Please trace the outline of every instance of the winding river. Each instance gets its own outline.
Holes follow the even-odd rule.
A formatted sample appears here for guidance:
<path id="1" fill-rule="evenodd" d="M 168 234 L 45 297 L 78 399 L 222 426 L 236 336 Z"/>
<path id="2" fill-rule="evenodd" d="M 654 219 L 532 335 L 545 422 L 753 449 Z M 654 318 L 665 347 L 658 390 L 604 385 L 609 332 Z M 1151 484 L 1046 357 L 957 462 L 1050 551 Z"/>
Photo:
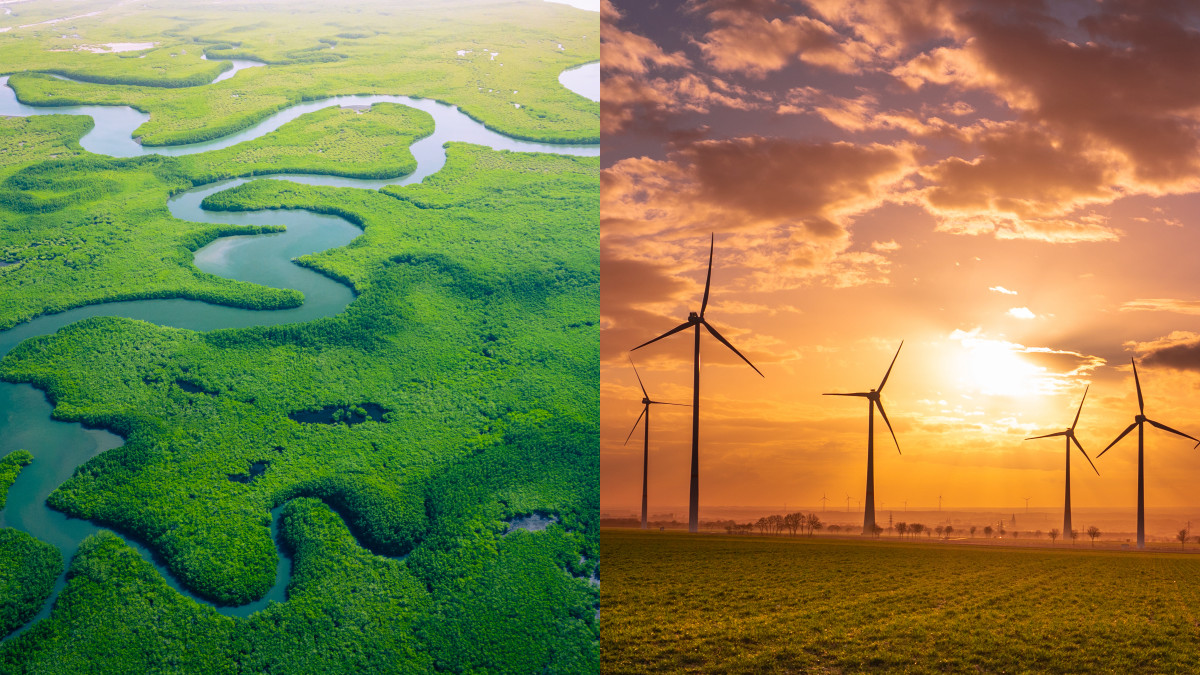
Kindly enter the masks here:
<path id="1" fill-rule="evenodd" d="M 362 230 L 339 217 L 294 210 L 237 213 L 203 211 L 199 204 L 206 196 L 252 180 L 236 179 L 200 186 L 172 197 L 166 205 L 174 217 L 195 222 L 239 224 L 287 224 L 285 233 L 221 238 L 194 253 L 194 263 L 203 271 L 233 279 L 302 291 L 306 301 L 298 308 L 274 311 L 245 310 L 186 300 L 154 300 L 102 303 L 41 317 L 0 333 L 0 359 L 25 338 L 52 333 L 66 325 L 91 316 L 118 316 L 199 331 L 308 321 L 340 313 L 353 299 L 353 292 L 345 285 L 292 263 L 294 257 L 349 244 Z M 451 105 L 403 96 L 341 96 L 299 104 L 274 114 L 246 130 L 209 142 L 158 148 L 146 148 L 132 140 L 132 132 L 150 117 L 127 106 L 36 107 L 19 103 L 5 76 L 0 78 L 0 115 L 82 114 L 92 116 L 96 125 L 80 142 L 90 152 L 120 157 L 153 154 L 183 155 L 224 148 L 265 135 L 305 113 L 332 106 L 368 105 L 379 102 L 401 103 L 428 112 L 435 121 L 435 133 L 410 146 L 418 167 L 411 175 L 391 180 L 363 180 L 325 176 L 285 174 L 259 177 L 318 185 L 371 189 L 418 182 L 441 169 L 446 160 L 444 142 L 461 141 L 507 150 L 597 156 L 600 147 L 547 144 L 517 140 L 485 128 Z M 82 540 L 102 529 L 88 521 L 70 518 L 45 506 L 46 497 L 88 459 L 124 443 L 122 438 L 109 432 L 51 419 L 52 408 L 42 393 L 31 386 L 0 383 L 0 457 L 19 448 L 29 450 L 36 460 L 21 471 L 0 514 L 0 527 L 15 527 L 59 548 L 68 565 Z M 154 565 L 174 589 L 229 616 L 247 616 L 265 607 L 269 601 L 284 602 L 290 575 L 290 559 L 280 550 L 275 584 L 263 599 L 238 607 L 216 606 L 184 589 L 152 551 L 126 536 L 125 540 Z M 589 99 L 599 94 L 599 64 L 588 64 L 570 72 L 594 66 L 594 70 L 561 78 L 563 85 Z M 16 636 L 48 615 L 66 580 L 63 574 L 37 617 L 8 637 Z M 243 68 L 263 65 L 248 60 L 221 74 L 214 82 L 227 79 Z M 272 511 L 272 535 L 276 535 L 279 506 Z"/>

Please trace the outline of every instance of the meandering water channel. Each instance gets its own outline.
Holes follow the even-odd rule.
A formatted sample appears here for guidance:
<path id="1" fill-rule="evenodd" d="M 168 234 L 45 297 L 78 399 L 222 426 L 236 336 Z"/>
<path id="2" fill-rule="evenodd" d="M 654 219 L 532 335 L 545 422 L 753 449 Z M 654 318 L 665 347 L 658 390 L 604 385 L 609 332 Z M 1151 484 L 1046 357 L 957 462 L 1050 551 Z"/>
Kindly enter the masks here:
<path id="1" fill-rule="evenodd" d="M 294 257 L 349 244 L 362 230 L 339 217 L 294 210 L 237 213 L 203 211 L 199 205 L 206 196 L 252 180 L 236 179 L 200 186 L 172 197 L 166 204 L 173 216 L 187 221 L 230 224 L 286 224 L 286 233 L 221 238 L 196 252 L 194 262 L 203 271 L 233 279 L 302 291 L 306 301 L 298 308 L 274 311 L 245 310 L 186 300 L 155 300 L 103 303 L 41 317 L 0 333 L 0 359 L 25 338 L 52 333 L 66 325 L 91 316 L 117 316 L 199 331 L 308 321 L 340 313 L 353 299 L 353 292 L 343 284 L 292 263 Z M 506 150 L 597 156 L 600 146 L 572 146 L 521 141 L 487 129 L 451 105 L 403 96 L 342 96 L 294 105 L 243 131 L 209 142 L 158 148 L 141 146 L 132 139 L 132 132 L 150 117 L 127 106 L 36 107 L 20 104 L 5 77 L 0 77 L 0 115 L 82 114 L 92 116 L 96 126 L 80 142 L 90 152 L 122 157 L 150 154 L 183 155 L 224 148 L 265 135 L 305 113 L 332 106 L 367 105 L 380 102 L 401 103 L 428 112 L 435 121 L 435 133 L 410 146 L 418 167 L 411 175 L 391 180 L 363 180 L 316 175 L 283 174 L 261 177 L 318 185 L 371 189 L 418 182 L 441 169 L 446 161 L 444 142 L 461 141 Z M 0 457 L 16 449 L 30 450 L 35 460 L 22 470 L 9 493 L 6 507 L 0 511 L 0 527 L 15 527 L 59 548 L 68 565 L 82 540 L 101 529 L 89 521 L 70 518 L 46 506 L 45 498 L 87 460 L 124 442 L 118 435 L 51 419 L 52 408 L 42 393 L 31 386 L 0 383 Z M 275 584 L 263 599 L 236 607 L 216 607 L 223 615 L 246 616 L 265 607 L 269 601 L 285 601 L 291 563 L 281 549 Z M 213 605 L 184 588 L 150 550 L 126 536 L 126 541 L 152 562 L 172 587 L 198 601 Z M 63 574 L 37 617 L 9 637 L 16 636 L 48 615 L 66 580 Z M 590 99 L 587 79 L 574 75 L 562 80 L 567 87 Z M 263 65 L 248 61 L 213 80 L 227 79 L 242 68 Z M 272 533 L 275 537 L 280 506 L 272 511 Z M 599 64 L 594 64 L 595 96 L 599 93 Z"/>

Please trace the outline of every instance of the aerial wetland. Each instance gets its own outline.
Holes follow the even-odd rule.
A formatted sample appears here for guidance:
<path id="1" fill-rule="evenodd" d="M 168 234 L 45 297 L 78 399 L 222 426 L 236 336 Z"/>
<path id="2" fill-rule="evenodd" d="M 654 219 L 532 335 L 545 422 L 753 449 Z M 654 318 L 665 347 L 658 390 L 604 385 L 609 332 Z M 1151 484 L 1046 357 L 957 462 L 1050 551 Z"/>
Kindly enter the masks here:
<path id="1" fill-rule="evenodd" d="M 598 668 L 596 397 L 598 382 L 598 22 L 595 12 L 542 2 L 429 9 L 362 4 L 335 18 L 304 4 L 285 21 L 266 4 L 210 15 L 204 5 L 132 9 L 112 2 L 42 3 L 13 5 L 0 50 L 0 145 L 0 484 L 8 493 L 0 518 L 1 669 L 8 671 L 396 671 L 595 672 Z M 64 49 L 62 43 L 156 45 L 108 55 Z M 447 11 L 462 19 L 453 31 L 440 19 Z"/>

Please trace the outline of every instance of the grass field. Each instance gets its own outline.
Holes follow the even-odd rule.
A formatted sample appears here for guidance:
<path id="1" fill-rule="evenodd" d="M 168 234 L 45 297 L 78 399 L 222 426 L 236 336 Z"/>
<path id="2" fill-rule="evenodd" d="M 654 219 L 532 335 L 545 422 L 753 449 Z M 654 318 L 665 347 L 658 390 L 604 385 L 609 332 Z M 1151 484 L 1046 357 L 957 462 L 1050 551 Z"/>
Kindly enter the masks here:
<path id="1" fill-rule="evenodd" d="M 710 536 L 604 529 L 600 537 L 605 569 L 601 600 L 602 672 L 609 673 L 992 672 L 996 673 L 1107 672 L 1194 672 L 1200 657 L 1200 557 L 1181 554 L 1042 549 L 824 538 Z"/>

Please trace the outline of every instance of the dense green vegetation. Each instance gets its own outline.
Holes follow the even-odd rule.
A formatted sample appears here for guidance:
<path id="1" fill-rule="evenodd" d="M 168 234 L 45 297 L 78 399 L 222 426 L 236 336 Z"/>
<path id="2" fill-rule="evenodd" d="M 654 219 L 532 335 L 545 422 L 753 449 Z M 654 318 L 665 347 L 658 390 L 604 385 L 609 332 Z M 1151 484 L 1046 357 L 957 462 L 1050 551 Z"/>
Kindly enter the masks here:
<path id="1" fill-rule="evenodd" d="M 350 246 L 303 258 L 301 262 L 350 283 L 359 295 L 344 314 L 304 325 L 194 333 L 111 317 L 81 321 L 47 337 L 27 340 L 0 363 L 0 378 L 30 382 L 51 393 L 57 417 L 117 430 L 128 443 L 94 458 L 49 498 L 54 508 L 115 527 L 151 545 L 189 589 L 220 602 L 241 602 L 261 596 L 273 581 L 277 553 L 268 528 L 271 508 L 297 498 L 315 498 L 339 512 L 371 561 L 402 555 L 421 595 L 389 587 L 382 598 L 365 592 L 364 602 L 428 603 L 404 640 L 419 640 L 423 655 L 449 670 L 589 672 L 597 667 L 596 591 L 586 580 L 596 566 L 598 367 L 598 159 L 500 152 L 451 143 L 446 169 L 421 184 L 383 192 L 259 181 L 219 195 L 223 209 L 300 208 L 337 213 L 363 226 L 363 235 Z M 324 623 L 311 628 L 331 643 L 321 657 L 335 659 L 339 669 L 380 652 L 342 617 L 344 594 L 336 588 L 315 593 L 305 621 L 322 620 L 349 631 L 341 643 Z M 99 594 L 74 612 L 56 610 L 50 622 L 63 632 L 99 618 L 135 628 L 153 620 L 110 615 L 137 607 L 109 608 Z M 289 414 L 328 406 L 361 407 L 377 403 L 387 414 L 352 425 L 297 423 Z M 82 647 L 37 628 L 6 656 L 26 664 Z M 302 649 L 304 632 L 273 618 L 276 644 L 263 653 L 283 663 Z M 536 511 L 556 515 L 561 523 L 538 533 L 520 531 L 504 536 L 507 520 Z M 373 604 L 360 619 L 375 630 L 388 611 Z"/>
<path id="2" fill-rule="evenodd" d="M 7 635 L 26 623 L 36 615 L 49 596 L 62 570 L 63 564 L 62 554 L 56 547 L 41 541 L 26 533 L 12 528 L 0 528 L 0 637 Z"/>
<path id="3" fill-rule="evenodd" d="M 323 109 L 306 115 L 261 138 L 224 149 L 180 158 L 183 169 L 194 183 L 203 184 L 226 178 L 276 173 L 333 174 L 346 177 L 376 179 L 394 178 L 412 173 L 417 167 L 409 148 L 412 142 L 434 133 L 434 122 L 427 113 L 397 104 L 378 103 L 365 110 L 335 107 Z"/>
<path id="4" fill-rule="evenodd" d="M 32 456 L 28 451 L 17 450 L 0 459 L 0 508 L 3 508 L 6 502 L 8 492 L 23 467 L 34 461 Z"/>
<path id="5" fill-rule="evenodd" d="M 24 102 L 40 105 L 127 104 L 153 116 L 137 133 L 146 145 L 165 145 L 213 139 L 246 127 L 293 103 L 342 94 L 401 94 L 448 101 L 491 128 L 519 138 L 555 142 L 599 142 L 599 105 L 564 89 L 556 80 L 561 70 L 599 59 L 597 15 L 535 0 L 512 2 L 366 3 L 344 7 L 331 19 L 327 2 L 221 4 L 218 10 L 183 12 L 176 4 L 162 0 L 130 6 L 111 2 L 94 3 L 102 13 L 68 22 L 0 32 L 0 73 L 18 73 L 9 81 Z M 199 60 L 202 53 L 214 58 L 250 58 L 273 64 L 268 68 L 249 69 L 212 86 L 192 86 L 210 81 L 229 64 Z M 52 50 L 109 42 L 157 42 L 157 47 L 139 52 L 99 54 Z M 61 74 L 102 84 L 64 82 L 36 72 Z"/>
<path id="6" fill-rule="evenodd" d="M 55 547 L 40 541 L 26 533 L 12 528 L 0 528 L 0 637 L 10 633 L 30 620 L 40 609 L 51 592 L 62 569 L 62 555 Z M 0 460 L 0 509 L 5 505 L 9 489 L 23 467 L 34 460 L 28 451 L 19 450 L 10 453 Z"/>
<path id="7" fill-rule="evenodd" d="M 428 114 L 394 104 L 378 104 L 365 112 L 335 107 L 306 114 L 264 137 L 223 150 L 176 158 L 152 156 L 126 159 L 79 156 L 78 138 L 90 128 L 90 118 L 73 116 L 0 118 L 0 147 L 13 147 L 12 154 L 0 153 L 0 262 L 9 263 L 0 268 L 0 330 L 42 314 L 107 300 L 183 297 L 255 309 L 294 307 L 303 300 L 298 292 L 241 283 L 200 272 L 192 265 L 192 252 L 222 235 L 264 232 L 273 228 L 188 223 L 172 218 L 165 204 L 170 194 L 222 178 L 286 171 L 364 177 L 387 177 L 407 174 L 416 167 L 408 145 L 433 131 Z"/>
<path id="8" fill-rule="evenodd" d="M 1200 590 L 1193 581 L 1200 570 L 1200 557 L 1184 555 L 957 546 L 947 544 L 794 538 L 727 537 L 605 529 L 602 535 L 606 573 L 603 590 L 604 636 L 602 666 L 605 673 L 695 672 L 718 673 L 831 672 L 1188 672 L 1200 658 L 1195 612 Z"/>

